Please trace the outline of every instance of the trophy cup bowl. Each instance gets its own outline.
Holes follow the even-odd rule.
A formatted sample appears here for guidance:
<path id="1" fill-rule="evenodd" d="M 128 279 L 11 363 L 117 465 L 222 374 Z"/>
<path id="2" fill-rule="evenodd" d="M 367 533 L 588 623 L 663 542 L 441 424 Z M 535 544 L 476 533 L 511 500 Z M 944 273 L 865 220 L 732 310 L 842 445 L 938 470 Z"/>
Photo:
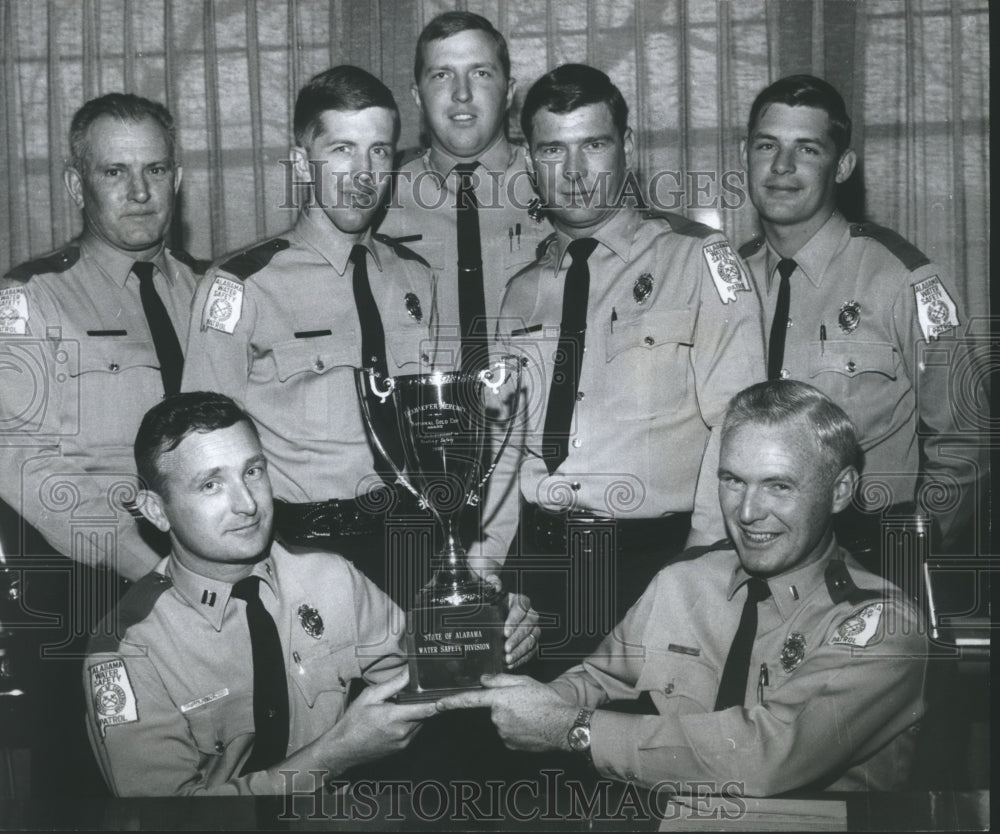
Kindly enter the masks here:
<path id="1" fill-rule="evenodd" d="M 480 675 L 503 672 L 507 593 L 472 573 L 458 535 L 459 521 L 466 507 L 478 505 L 480 488 L 487 482 L 511 436 L 520 392 L 521 362 L 516 357 L 506 356 L 479 372 L 437 371 L 428 374 L 381 377 L 369 367 L 355 372 L 362 414 L 373 444 L 390 465 L 399 480 L 431 514 L 443 533 L 443 548 L 435 555 L 433 577 L 418 593 L 406 615 L 405 642 L 411 681 L 396 699 L 402 702 L 432 700 L 452 692 L 480 688 Z M 500 442 L 488 466 L 485 459 L 486 444 L 491 435 L 486 410 L 486 391 L 496 395 L 509 380 L 513 380 L 513 397 Z M 393 461 L 375 427 L 372 408 L 391 407 L 406 461 Z"/>

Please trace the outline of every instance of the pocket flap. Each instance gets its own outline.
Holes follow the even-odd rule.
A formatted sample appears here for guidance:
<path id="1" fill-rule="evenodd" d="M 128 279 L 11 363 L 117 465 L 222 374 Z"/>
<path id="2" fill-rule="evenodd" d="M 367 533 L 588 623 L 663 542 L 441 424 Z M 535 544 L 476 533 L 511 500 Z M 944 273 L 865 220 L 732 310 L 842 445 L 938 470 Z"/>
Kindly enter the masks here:
<path id="1" fill-rule="evenodd" d="M 623 351 L 633 348 L 651 350 L 663 344 L 691 344 L 693 338 L 694 316 L 691 310 L 663 310 L 644 313 L 630 319 L 620 318 L 612 323 L 605 324 L 607 335 L 607 355 L 605 359 L 610 360 Z"/>
<path id="2" fill-rule="evenodd" d="M 297 339 L 276 344 L 272 348 L 277 370 L 278 379 L 283 383 L 296 374 L 309 372 L 319 374 L 327 372 L 330 368 L 348 366 L 353 367 L 357 365 L 360 359 L 360 346 L 351 346 L 331 336 Z"/>
<path id="3" fill-rule="evenodd" d="M 897 367 L 896 352 L 890 343 L 857 342 L 848 340 L 813 342 L 809 365 L 809 376 L 813 377 L 825 372 L 835 372 L 849 377 L 853 377 L 863 373 L 880 373 L 891 379 L 895 379 L 897 375 Z"/>
<path id="4" fill-rule="evenodd" d="M 131 368 L 143 367 L 150 368 L 159 368 L 160 364 L 151 341 L 110 338 L 90 337 L 84 342 L 80 351 L 80 359 L 78 368 L 69 370 L 70 376 L 77 376 L 84 373 L 93 372 L 116 373 Z"/>
<path id="5" fill-rule="evenodd" d="M 185 713 L 186 719 L 199 752 L 208 755 L 222 755 L 232 742 L 241 736 L 255 732 L 253 713 L 253 696 L 251 692 L 231 694 Z"/>

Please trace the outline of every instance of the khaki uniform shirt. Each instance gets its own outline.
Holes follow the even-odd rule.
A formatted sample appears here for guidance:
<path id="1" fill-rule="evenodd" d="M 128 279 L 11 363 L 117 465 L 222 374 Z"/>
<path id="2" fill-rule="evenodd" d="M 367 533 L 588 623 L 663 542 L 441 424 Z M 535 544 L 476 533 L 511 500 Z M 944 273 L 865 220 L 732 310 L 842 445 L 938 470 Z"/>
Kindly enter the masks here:
<path id="1" fill-rule="evenodd" d="M 396 238 L 426 259 L 438 276 L 437 307 L 441 348 L 457 350 L 460 339 L 457 258 L 456 215 L 459 178 L 453 169 L 459 160 L 437 149 L 429 149 L 420 156 L 403 164 L 397 176 L 394 191 L 379 231 Z M 535 260 L 537 247 L 552 231 L 547 220 L 535 221 L 528 216 L 527 208 L 535 196 L 524 165 L 524 149 L 501 138 L 481 155 L 476 188 L 482 257 L 485 307 L 490 335 L 494 331 L 506 284 L 509 278 Z"/>
<path id="2" fill-rule="evenodd" d="M 352 244 L 339 234 L 321 211 L 304 212 L 287 235 L 264 243 L 211 269 L 199 287 L 194 301 L 183 390 L 215 390 L 231 396 L 247 410 L 259 428 L 275 496 L 294 503 L 352 498 L 383 483 L 376 473 L 356 390 L 355 369 L 361 366 L 361 330 L 353 292 L 351 255 Z M 367 264 L 369 279 L 385 332 L 387 365 L 390 375 L 420 373 L 432 362 L 431 329 L 434 312 L 434 281 L 431 272 L 419 260 L 402 258 L 396 250 L 367 236 L 362 242 L 371 254 Z"/>
<path id="3" fill-rule="evenodd" d="M 664 568 L 632 609 L 589 659 L 551 684 L 566 700 L 596 708 L 609 699 L 632 699 L 647 691 L 659 714 L 641 717 L 597 709 L 592 719 L 592 760 L 601 774 L 651 785 L 659 781 L 739 783 L 741 793 L 761 797 L 807 786 L 841 790 L 894 790 L 905 785 L 916 743 L 914 726 L 923 714 L 922 686 L 928 647 L 914 608 L 899 595 L 884 596 L 884 580 L 866 571 L 834 543 L 822 559 L 767 581 L 773 596 L 758 603 L 758 626 L 752 652 L 744 706 L 713 711 L 722 673 L 742 612 L 747 578 L 733 549 L 718 550 Z"/>
<path id="4" fill-rule="evenodd" d="M 855 423 L 866 458 L 859 499 L 871 509 L 914 500 L 920 478 L 937 484 L 926 494 L 933 515 L 938 507 L 944 533 L 970 517 L 979 456 L 975 395 L 960 388 L 964 380 L 977 378 L 970 365 L 966 343 L 956 338 L 957 325 L 967 322 L 948 275 L 894 232 L 867 224 L 850 224 L 837 212 L 793 257 L 798 265 L 790 280 L 790 309 L 783 368 L 785 376 L 815 385 L 845 410 Z M 770 334 L 780 281 L 776 268 L 780 257 L 761 238 L 741 247 L 763 307 L 765 334 Z M 921 471 L 918 420 L 927 461 Z M 965 501 L 957 501 L 956 487 L 965 493 Z"/>
<path id="5" fill-rule="evenodd" d="M 117 608 L 117 630 L 92 639 L 84 667 L 88 730 L 93 749 L 108 785 L 116 796 L 252 794 L 267 789 L 260 774 L 237 775 L 252 751 L 254 739 L 252 650 L 244 602 L 230 598 L 231 585 L 192 573 L 171 556 L 133 587 Z M 398 641 L 402 615 L 392 602 L 345 560 L 335 554 L 291 554 L 275 543 L 269 558 L 255 566 L 261 601 L 275 621 L 285 659 L 290 711 L 289 754 L 294 753 L 337 724 L 346 709 L 350 681 L 360 678 L 380 683 L 396 673 L 405 660 Z"/>
<path id="6" fill-rule="evenodd" d="M 495 483 L 507 483 L 512 460 L 519 453 L 519 492 L 526 500 L 550 510 L 581 509 L 619 518 L 648 518 L 695 510 L 692 541 L 704 544 L 724 537 L 717 490 L 718 432 L 729 398 L 765 376 L 758 303 L 736 254 L 720 233 L 675 215 L 666 219 L 623 208 L 593 236 L 600 242 L 588 261 L 590 277 L 585 348 L 567 458 L 551 477 L 542 455 L 543 431 L 560 325 L 565 278 L 571 259 L 565 254 L 570 238 L 555 233 L 539 261 L 511 280 L 503 305 L 499 337 L 506 348 L 525 357 L 524 435 L 520 450 L 513 445 L 496 473 Z M 505 553 L 517 527 L 518 490 L 493 488 L 486 509 L 488 547 Z"/>
<path id="7" fill-rule="evenodd" d="M 128 579 L 137 580 L 157 564 L 158 557 L 140 537 L 136 524 L 122 503 L 135 498 L 135 466 L 131 449 L 142 415 L 164 395 L 158 359 L 141 302 L 138 278 L 129 275 L 136 258 L 87 235 L 56 252 L 12 270 L 0 284 L 0 470 L 0 496 L 43 534 L 54 549 L 80 562 L 105 563 Z M 185 344 L 195 283 L 194 260 L 179 250 L 163 249 L 150 260 L 157 266 L 153 281 L 181 343 Z"/>

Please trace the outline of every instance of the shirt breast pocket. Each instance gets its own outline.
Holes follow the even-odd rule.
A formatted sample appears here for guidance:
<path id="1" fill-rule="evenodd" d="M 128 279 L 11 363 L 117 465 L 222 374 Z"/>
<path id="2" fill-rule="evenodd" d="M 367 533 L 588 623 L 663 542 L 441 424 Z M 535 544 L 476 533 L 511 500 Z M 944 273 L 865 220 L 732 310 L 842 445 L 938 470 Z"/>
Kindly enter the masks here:
<path id="1" fill-rule="evenodd" d="M 289 438 L 310 439 L 330 436 L 351 436 L 356 433 L 357 413 L 353 374 L 360 360 L 360 346 L 347 344 L 330 335 L 286 341 L 274 345 L 272 349 L 279 386 L 274 395 L 276 399 L 266 411 L 276 431 Z M 330 374 L 349 375 L 351 379 L 337 382 Z M 349 426 L 351 430 L 345 435 L 340 430 Z M 347 400 L 338 394 L 347 394 L 347 385 L 349 389 Z"/>
<path id="2" fill-rule="evenodd" d="M 159 363 L 152 343 L 148 341 L 90 337 L 81 343 L 79 365 L 68 374 L 79 383 L 80 433 L 91 446 L 131 446 L 135 432 L 147 408 L 162 396 L 162 382 Z"/>
<path id="3" fill-rule="evenodd" d="M 192 710 L 185 715 L 191 734 L 199 751 L 203 756 L 210 757 L 223 756 L 234 742 L 255 732 L 253 713 L 253 696 L 251 691 L 239 694 L 230 695 Z"/>
<path id="4" fill-rule="evenodd" d="M 320 645 L 310 652 L 300 651 L 298 664 L 293 664 L 290 673 L 309 708 L 313 708 L 320 697 L 332 697 L 346 701 L 350 681 L 359 675 L 359 667 L 356 655 L 356 646 L 352 643 L 339 646 Z"/>
<path id="5" fill-rule="evenodd" d="M 693 344 L 694 316 L 690 310 L 647 311 L 630 319 L 619 319 L 606 326 L 607 362 L 616 386 L 615 395 L 618 413 L 622 419 L 646 419 L 674 413 L 693 384 L 690 355 Z"/>
<path id="6" fill-rule="evenodd" d="M 720 679 L 720 672 L 698 657 L 660 649 L 647 649 L 648 657 L 636 685 L 640 691 L 649 691 L 651 698 L 661 713 L 713 712 Z"/>

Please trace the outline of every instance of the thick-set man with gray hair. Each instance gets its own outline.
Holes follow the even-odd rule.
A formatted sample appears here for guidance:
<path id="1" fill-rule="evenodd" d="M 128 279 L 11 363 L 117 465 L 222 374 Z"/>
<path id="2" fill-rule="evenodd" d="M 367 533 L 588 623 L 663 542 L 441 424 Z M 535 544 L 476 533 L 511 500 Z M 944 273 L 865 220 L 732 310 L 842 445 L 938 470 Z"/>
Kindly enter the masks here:
<path id="1" fill-rule="evenodd" d="M 818 390 L 799 382 L 774 381 L 754 385 L 732 398 L 723 424 L 718 493 L 730 538 L 663 569 L 595 654 L 548 685 L 510 674 L 484 680 L 487 690 L 443 699 L 438 708 L 490 705 L 494 722 L 509 747 L 535 751 L 563 749 L 589 758 L 600 774 L 652 786 L 659 781 L 737 784 L 746 795 L 770 795 L 804 787 L 835 790 L 894 790 L 905 786 L 916 743 L 915 728 L 924 711 L 922 689 L 927 647 L 912 604 L 856 562 L 835 540 L 832 518 L 850 503 L 862 459 L 853 425 L 845 413 Z M 635 715 L 600 708 L 610 700 L 634 700 L 646 694 L 657 714 Z"/>

